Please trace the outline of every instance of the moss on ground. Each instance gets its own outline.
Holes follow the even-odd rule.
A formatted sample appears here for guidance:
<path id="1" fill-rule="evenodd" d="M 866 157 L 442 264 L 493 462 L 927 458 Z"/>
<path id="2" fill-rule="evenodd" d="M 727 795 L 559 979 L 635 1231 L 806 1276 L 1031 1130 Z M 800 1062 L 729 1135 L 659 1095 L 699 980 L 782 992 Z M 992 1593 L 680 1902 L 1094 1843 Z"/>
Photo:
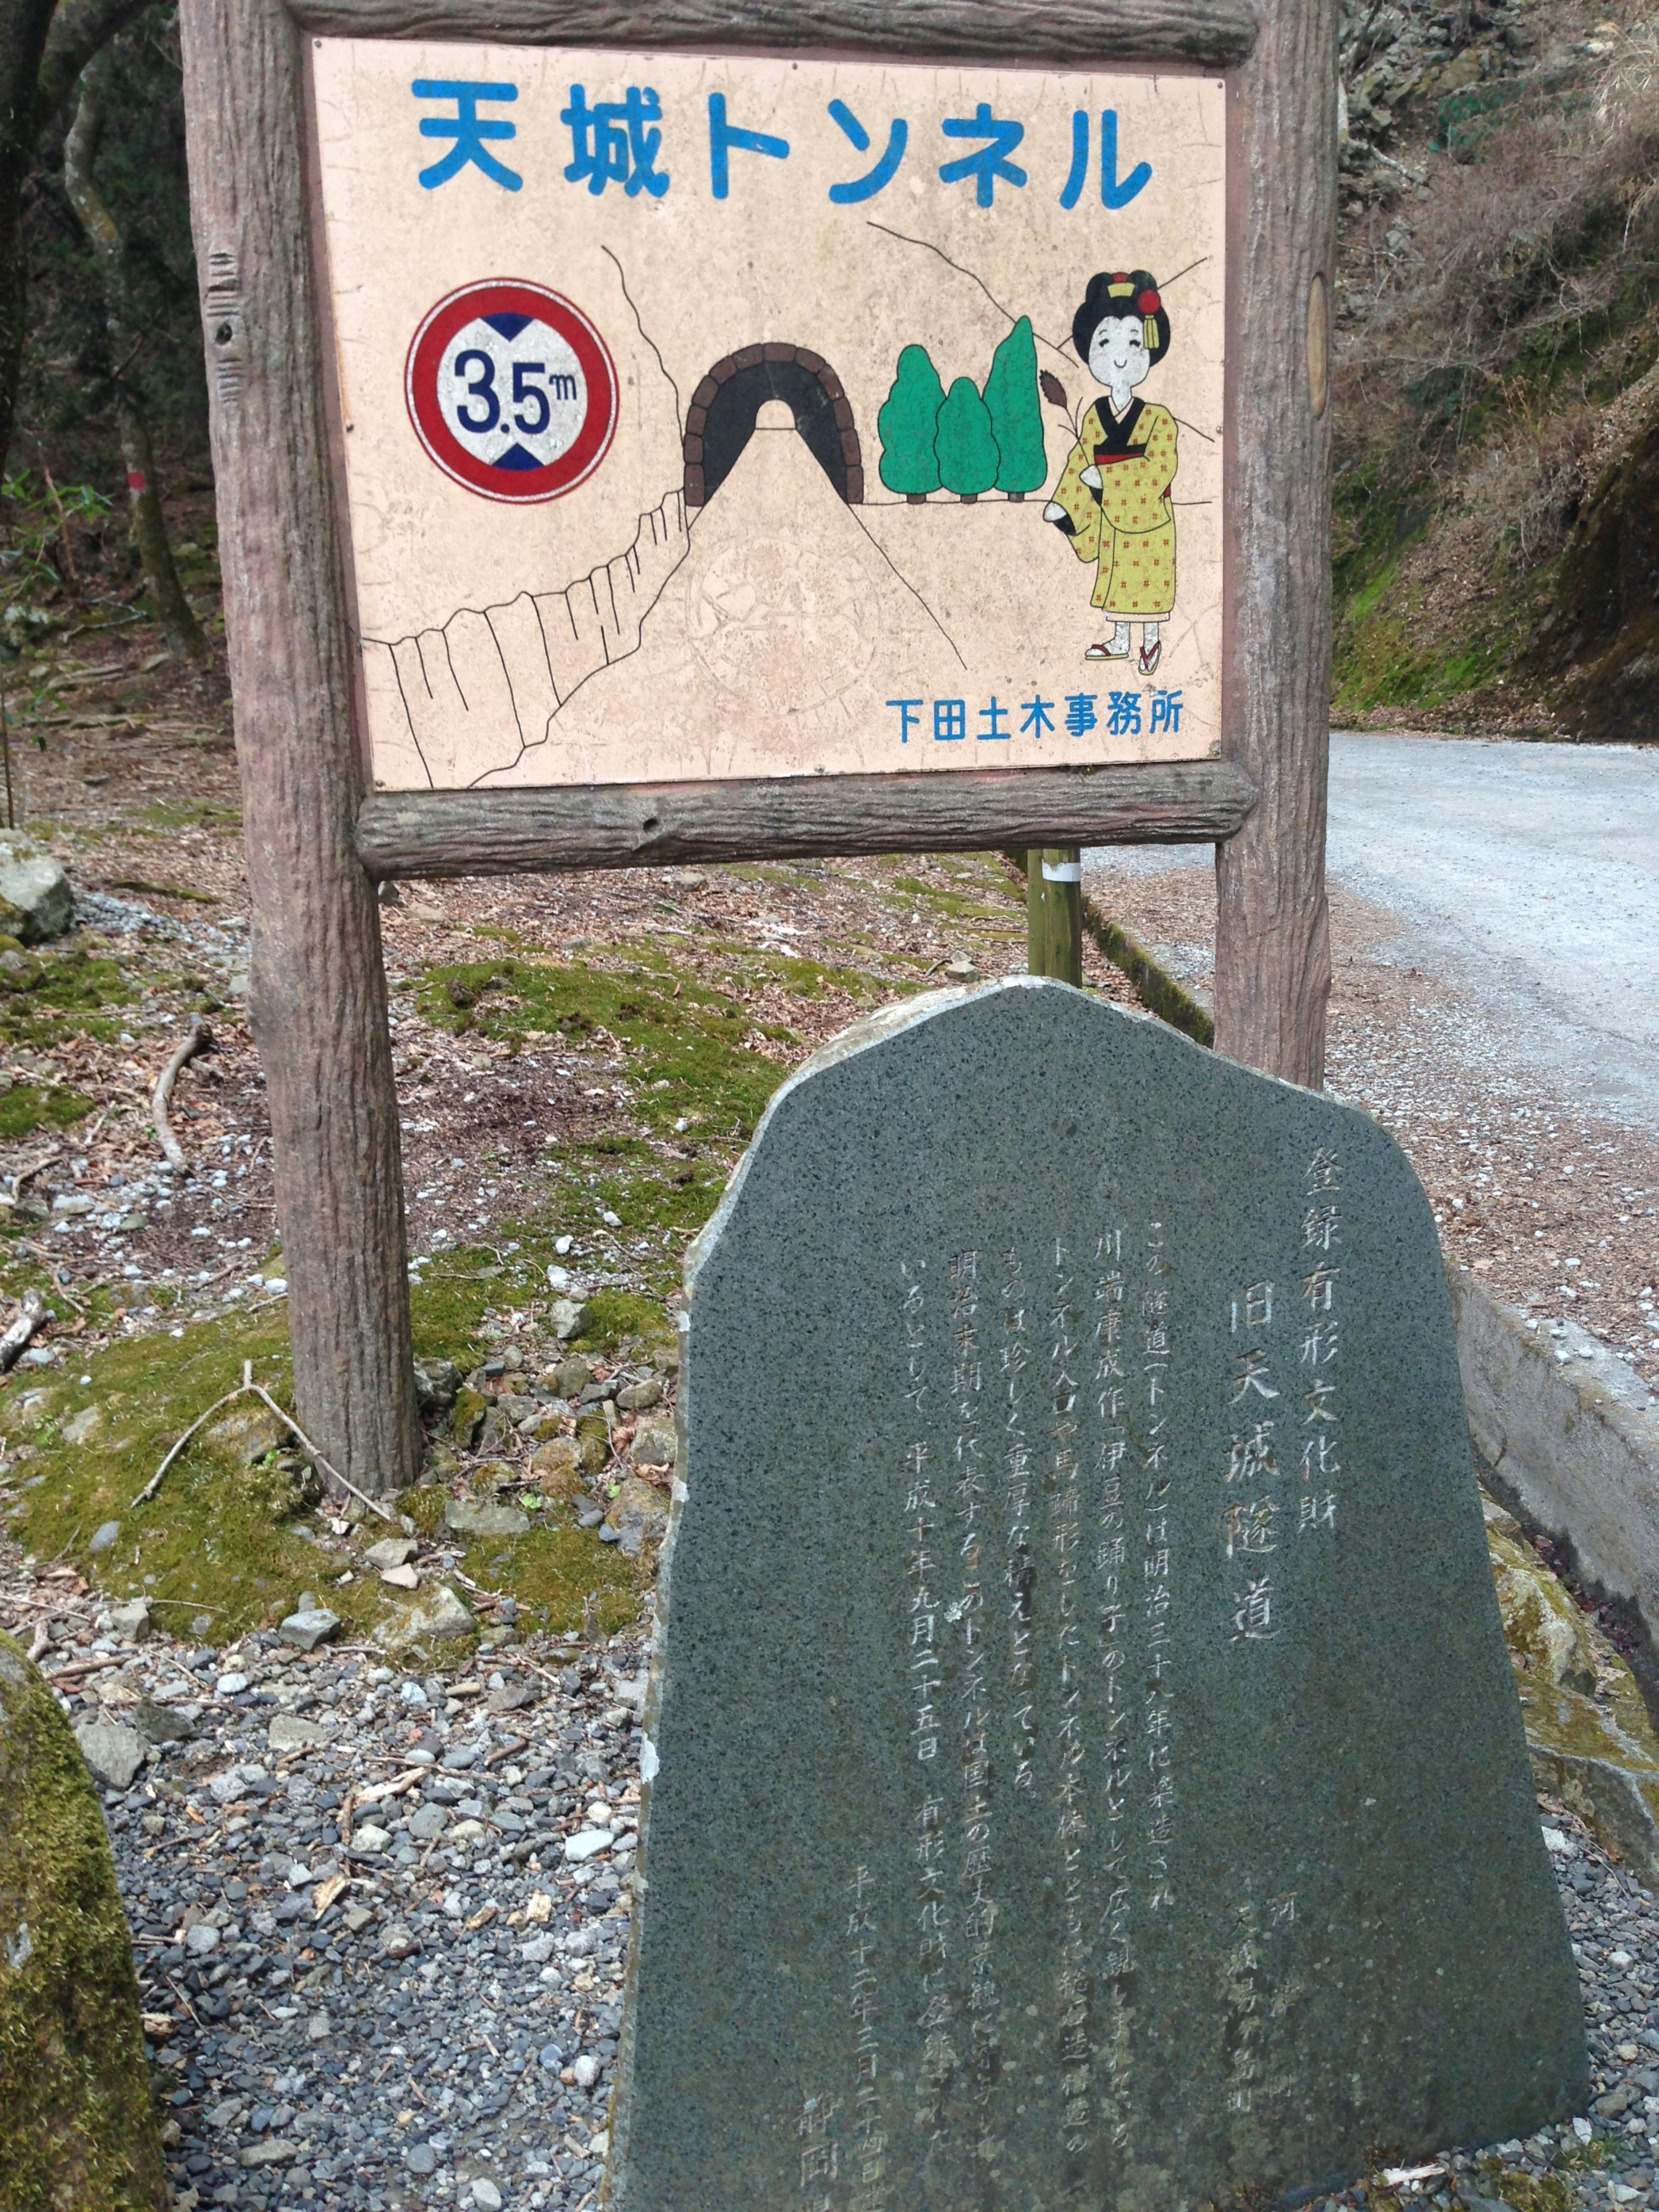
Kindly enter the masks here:
<path id="1" fill-rule="evenodd" d="M 341 1616 L 351 1638 L 367 1637 L 386 1610 L 388 1593 L 352 1556 L 321 1550 L 303 1534 L 302 1501 L 276 1453 L 251 1467 L 203 1432 L 191 1441 L 147 1504 L 132 1504 L 175 1439 L 216 1400 L 236 1387 L 244 1360 L 279 1402 L 291 1404 L 291 1367 L 283 1308 L 260 1320 L 233 1316 L 119 1341 L 85 1359 L 90 1382 L 16 1373 L 0 1397 L 0 1431 L 8 1439 L 10 1498 L 0 1503 L 0 1528 L 38 1558 L 70 1561 L 113 1600 L 143 1595 L 173 1633 L 210 1635 L 216 1644 L 283 1617 L 308 1589 Z M 634 1620 L 640 1587 L 635 1568 L 589 1531 L 538 1529 L 496 1568 L 495 1544 L 470 1546 L 463 1566 L 474 1579 L 518 1597 L 532 1626 L 579 1627 L 590 1598 L 613 1626 Z M 410 1288 L 416 1356 L 446 1358 L 469 1370 L 489 1353 L 490 1308 L 506 1293 L 544 1279 L 544 1248 L 516 1255 L 507 1270 L 483 1252 L 455 1252 Z M 589 1348 L 666 1329 L 661 1307 L 621 1292 L 599 1292 L 589 1321 Z M 430 1534 L 441 1528 L 446 1490 L 431 1485 L 398 1502 Z M 88 1549 L 94 1532 L 110 1521 L 120 1524 L 118 1540 L 95 1557 Z M 364 1545 L 385 1531 L 377 1518 L 357 1532 Z"/>
<path id="2" fill-rule="evenodd" d="M 16 1084 L 0 1096 L 0 1141 L 16 1141 L 39 1129 L 63 1129 L 71 1127 L 91 1111 L 94 1103 L 91 1097 L 69 1088 L 43 1085 Z"/>
<path id="3" fill-rule="evenodd" d="M 0 1635 L 0 2212 L 41 2212 L 52 2206 L 80 2212 L 158 2212 L 170 2201 L 147 2072 L 128 1930 L 96 1792 L 64 1713 L 14 1641 Z"/>

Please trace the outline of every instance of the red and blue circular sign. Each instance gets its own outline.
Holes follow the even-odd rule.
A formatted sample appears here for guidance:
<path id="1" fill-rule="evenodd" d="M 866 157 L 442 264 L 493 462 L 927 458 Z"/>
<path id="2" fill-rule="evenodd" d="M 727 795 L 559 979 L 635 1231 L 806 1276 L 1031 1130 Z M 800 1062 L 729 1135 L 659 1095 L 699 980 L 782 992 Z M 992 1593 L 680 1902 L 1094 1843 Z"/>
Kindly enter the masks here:
<path id="1" fill-rule="evenodd" d="M 412 422 L 428 455 L 451 478 L 483 496 L 514 503 L 543 502 L 570 491 L 594 471 L 610 447 L 617 422 L 619 383 L 614 362 L 595 325 L 570 301 L 546 288 L 524 282 L 495 280 L 464 286 L 441 301 L 422 320 L 409 349 L 405 375 L 407 404 Z"/>

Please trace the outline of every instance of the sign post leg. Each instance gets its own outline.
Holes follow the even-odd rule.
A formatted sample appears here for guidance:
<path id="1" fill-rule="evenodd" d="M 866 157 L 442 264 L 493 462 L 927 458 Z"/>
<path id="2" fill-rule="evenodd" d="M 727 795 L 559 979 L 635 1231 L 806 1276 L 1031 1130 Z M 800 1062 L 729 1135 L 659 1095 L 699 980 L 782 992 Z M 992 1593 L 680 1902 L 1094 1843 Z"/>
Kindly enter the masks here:
<path id="1" fill-rule="evenodd" d="M 1070 847 L 1030 850 L 1027 854 L 1029 973 L 1049 976 L 1081 987 L 1081 957 L 1080 848 Z"/>
<path id="2" fill-rule="evenodd" d="M 265 1071 L 299 1419 L 349 1480 L 370 1494 L 406 1486 L 417 1473 L 419 1434 L 412 1372 L 398 1116 L 376 901 L 350 834 L 362 793 L 340 545 L 330 495 L 316 289 L 304 188 L 302 34 L 278 0 L 186 0 L 182 14 L 193 231 L 201 278 L 226 618 L 252 914 L 251 1016 Z"/>
<path id="3" fill-rule="evenodd" d="M 1334 257 L 1336 89 L 1335 0 L 1261 0 L 1257 46 L 1233 76 L 1231 232 L 1229 357 L 1235 397 L 1226 449 L 1232 621 L 1224 708 L 1226 750 L 1258 786 L 1259 801 L 1238 835 L 1217 848 L 1216 1048 L 1231 1057 L 1308 1087 L 1322 1086 L 1330 966 L 1324 861 L 1331 659 L 1329 520 L 1328 295 Z"/>

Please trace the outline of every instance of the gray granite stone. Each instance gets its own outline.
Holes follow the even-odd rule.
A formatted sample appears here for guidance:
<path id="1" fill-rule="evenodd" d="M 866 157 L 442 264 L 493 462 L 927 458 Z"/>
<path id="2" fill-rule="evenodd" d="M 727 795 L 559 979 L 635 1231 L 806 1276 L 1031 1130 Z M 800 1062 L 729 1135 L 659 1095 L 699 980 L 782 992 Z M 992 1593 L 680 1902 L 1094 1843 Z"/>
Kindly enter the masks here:
<path id="1" fill-rule="evenodd" d="M 646 1837 L 610 2178 L 616 2212 L 1186 2211 L 1252 2188 L 1277 2194 L 1355 2176 L 1375 2143 L 1401 2157 L 1516 2136 L 1585 2106 L 1589 2081 L 1577 1976 L 1540 1832 L 1489 1566 L 1431 1213 L 1403 1156 L 1363 1115 L 1263 1077 L 1059 984 L 1022 980 L 917 1000 L 850 1030 L 782 1087 L 688 1267 L 685 1484 L 670 1533 L 646 1723 Z"/>

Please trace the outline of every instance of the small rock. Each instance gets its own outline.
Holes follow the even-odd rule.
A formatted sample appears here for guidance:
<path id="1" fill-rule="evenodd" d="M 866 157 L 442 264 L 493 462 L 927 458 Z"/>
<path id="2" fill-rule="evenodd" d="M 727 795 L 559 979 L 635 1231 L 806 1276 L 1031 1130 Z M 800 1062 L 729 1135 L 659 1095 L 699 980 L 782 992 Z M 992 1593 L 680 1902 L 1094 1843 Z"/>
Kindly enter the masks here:
<path id="1" fill-rule="evenodd" d="M 147 1698 L 140 1698 L 132 1716 L 137 1727 L 149 1743 L 159 1745 L 189 1740 L 195 1733 L 192 1724 L 184 1714 Z"/>
<path id="2" fill-rule="evenodd" d="M 563 1360 L 552 1370 L 555 1385 L 562 1399 L 576 1401 L 592 1381 L 592 1371 L 588 1363 L 576 1357 L 570 1357 Z"/>
<path id="3" fill-rule="evenodd" d="M 528 1515 L 516 1508 L 493 1504 L 479 1504 L 465 1500 L 452 1499 L 446 1504 L 444 1516 L 446 1526 L 455 1532 L 468 1534 L 496 1535 L 527 1533 L 532 1525 Z"/>
<path id="4" fill-rule="evenodd" d="M 435 2173 L 438 2165 L 438 2155 L 428 2144 L 422 2142 L 408 2146 L 404 2153 L 404 2163 L 409 2171 L 416 2175 L 427 2176 Z"/>
<path id="5" fill-rule="evenodd" d="M 465 1449 L 471 1449 L 477 1442 L 489 1412 L 489 1404 L 481 1393 L 469 1386 L 462 1386 L 456 1394 L 450 1419 L 451 1433 L 456 1443 Z"/>
<path id="6" fill-rule="evenodd" d="M 403 1565 L 416 1557 L 419 1547 L 417 1539 L 398 1536 L 382 1539 L 368 1547 L 364 1555 L 367 1564 L 381 1573 Z"/>
<path id="7" fill-rule="evenodd" d="M 533 1937 L 520 1946 L 520 1955 L 526 1964 L 542 1965 L 553 1957 L 557 1948 L 557 1939 L 550 1933 Z"/>
<path id="8" fill-rule="evenodd" d="M 291 2162 L 299 2155 L 300 2147 L 295 2142 L 276 2137 L 271 2137 L 243 2149 L 240 2154 L 240 2163 L 246 2168 L 273 2166 Z"/>
<path id="9" fill-rule="evenodd" d="M 319 2011 L 307 2021 L 306 2033 L 308 2040 L 313 2043 L 319 2043 L 327 2039 L 331 2031 L 331 2024 L 327 2011 Z"/>
<path id="10" fill-rule="evenodd" d="M 563 1856 L 568 1862 L 580 1863 L 609 1850 L 614 1839 L 614 1832 L 609 1829 L 586 1828 L 568 1838 L 563 1844 Z"/>
<path id="11" fill-rule="evenodd" d="M 328 1730 L 319 1723 L 295 1715 L 278 1713 L 271 1719 L 266 1734 L 269 1748 L 275 1753 L 289 1753 L 314 1749 L 325 1745 L 330 1741 Z"/>
<path id="12" fill-rule="evenodd" d="M 673 1465 L 676 1454 L 675 1431 L 672 1425 L 659 1422 L 641 1427 L 635 1436 L 631 1453 L 632 1461 L 643 1467 L 668 1468 Z"/>
<path id="13" fill-rule="evenodd" d="M 501 2212 L 504 2199 L 495 2183 L 484 2177 L 474 2178 L 472 2184 L 472 2198 L 475 2204 L 483 2208 L 484 2212 Z"/>
<path id="14" fill-rule="evenodd" d="M 575 2059 L 572 2069 L 577 2085 L 585 2091 L 591 2091 L 599 2077 L 599 2063 L 592 2054 L 583 2054 Z"/>
<path id="15" fill-rule="evenodd" d="M 449 1840 L 453 1845 L 470 1844 L 482 1839 L 487 1833 L 481 1821 L 472 1819 L 465 1819 L 457 1822 L 449 1832 Z"/>
<path id="16" fill-rule="evenodd" d="M 437 1417 L 447 1412 L 453 1405 L 460 1386 L 460 1374 L 454 1363 L 444 1358 L 424 1358 L 414 1362 L 414 1373 L 419 1406 L 423 1414 Z"/>
<path id="17" fill-rule="evenodd" d="M 185 1948 L 194 1956 L 204 1957 L 217 1948 L 221 1940 L 220 1930 L 210 1923 L 203 1922 L 189 1929 L 185 1936 Z"/>
<path id="18" fill-rule="evenodd" d="M 354 1829 L 351 1849 L 363 1853 L 374 1855 L 382 1853 L 389 1847 L 392 1839 L 390 1832 L 372 1823 L 366 1823 Z"/>
<path id="19" fill-rule="evenodd" d="M 476 1634 L 477 1621 L 449 1585 L 428 1583 L 394 1620 L 381 1624 L 376 1633 L 377 1639 L 390 1648 L 428 1639 L 447 1640 Z"/>
<path id="20" fill-rule="evenodd" d="M 382 1948 L 386 1956 L 394 1960 L 400 1960 L 414 1955 L 421 1949 L 419 1941 L 409 1929 L 401 1923 L 392 1923 L 385 1929 L 382 1940 Z"/>
<path id="21" fill-rule="evenodd" d="M 146 1746 L 142 1736 L 132 1728 L 99 1717 L 78 1723 L 72 1732 L 93 1778 L 104 1788 L 122 1791 L 129 1789 L 145 1760 Z"/>
<path id="22" fill-rule="evenodd" d="M 624 1387 L 618 1391 L 617 1400 L 619 1408 L 624 1411 L 641 1411 L 655 1406 L 662 1400 L 663 1386 L 659 1379 L 653 1377 Z"/>
<path id="23" fill-rule="evenodd" d="M 76 1446 L 86 1443 L 101 1425 L 102 1416 L 100 1408 L 95 1406 L 88 1406 L 64 1425 L 62 1433 L 66 1443 Z"/>
<path id="24" fill-rule="evenodd" d="M 288 1444 L 290 1434 L 285 1425 L 262 1403 L 235 1409 L 204 1432 L 204 1441 L 222 1449 L 227 1455 L 251 1467 L 270 1453 L 282 1451 Z"/>
<path id="25" fill-rule="evenodd" d="M 232 1698 L 246 1691 L 249 1686 L 249 1676 L 239 1671 L 228 1671 L 220 1674 L 216 1680 L 216 1695 L 225 1698 Z"/>
<path id="26" fill-rule="evenodd" d="M 553 1300 L 548 1313 L 548 1322 L 560 1343 L 580 1334 L 587 1317 L 587 1306 L 568 1297 L 557 1297 Z"/>
<path id="27" fill-rule="evenodd" d="M 124 1645 L 139 1643 L 149 1636 L 152 1626 L 147 1601 L 139 1598 L 112 1608 L 112 1631 Z"/>
<path id="28" fill-rule="evenodd" d="M 59 863 L 21 832 L 0 832 L 0 927 L 27 946 L 61 937 L 70 927 L 74 915 L 74 898 L 66 874 Z"/>
<path id="29" fill-rule="evenodd" d="M 417 1841 L 430 1842 L 442 1833 L 448 1822 L 447 1808 L 437 1804 L 422 1804 L 411 1816 L 408 1824 L 410 1836 Z"/>
<path id="30" fill-rule="evenodd" d="M 414 1565 L 404 1564 L 381 1571 L 380 1580 L 386 1585 L 407 1591 L 413 1591 L 420 1586 L 421 1577 Z"/>
<path id="31" fill-rule="evenodd" d="M 574 1439 L 559 1436 L 542 1444 L 531 1457 L 530 1468 L 544 1494 L 568 1499 L 580 1487 L 580 1460 L 579 1448 Z"/>
<path id="32" fill-rule="evenodd" d="M 1594 2109 L 1598 2115 L 1607 2119 L 1618 2118 L 1637 2101 L 1637 2094 L 1628 2083 L 1621 2082 L 1595 2101 Z"/>
<path id="33" fill-rule="evenodd" d="M 313 1607 L 300 1609 L 280 1622 L 278 1632 L 283 1641 L 302 1650 L 309 1651 L 337 1634 L 342 1624 L 340 1619 L 325 1607 Z"/>
<path id="34" fill-rule="evenodd" d="M 88 1547 L 89 1553 L 94 1555 L 100 1554 L 110 1549 L 120 1536 L 121 1524 L 115 1521 L 109 1521 L 100 1525 L 92 1536 Z"/>

